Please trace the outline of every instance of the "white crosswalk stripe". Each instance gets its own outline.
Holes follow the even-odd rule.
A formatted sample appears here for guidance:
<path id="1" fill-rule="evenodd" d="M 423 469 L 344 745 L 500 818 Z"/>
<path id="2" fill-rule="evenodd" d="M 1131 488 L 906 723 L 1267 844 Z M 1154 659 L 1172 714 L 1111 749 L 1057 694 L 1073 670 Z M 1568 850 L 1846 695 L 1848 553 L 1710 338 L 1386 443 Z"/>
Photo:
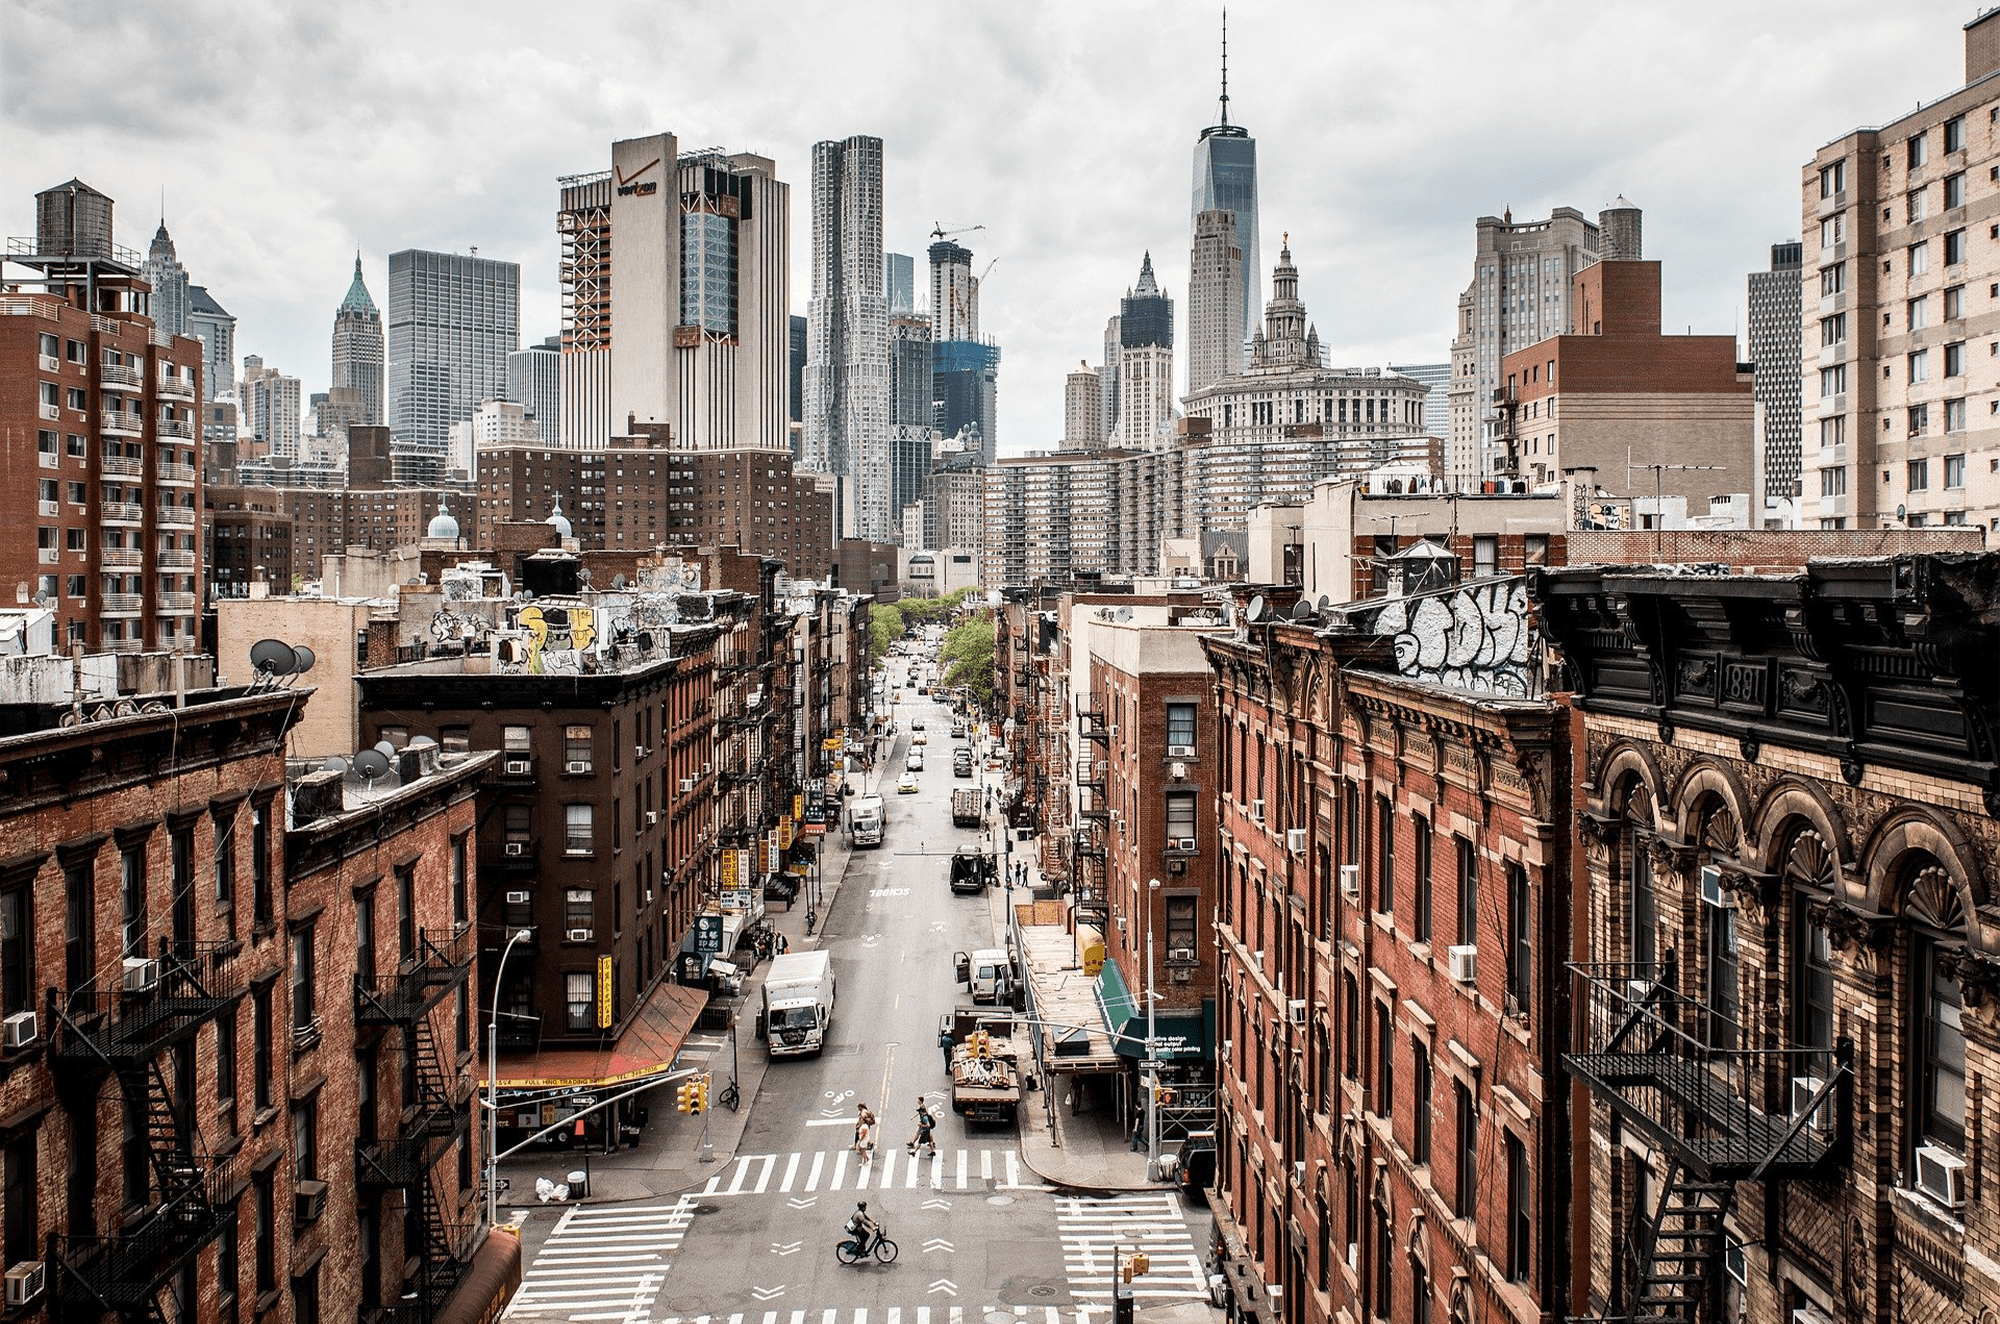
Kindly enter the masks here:
<path id="1" fill-rule="evenodd" d="M 849 1147 L 834 1151 L 738 1155 L 730 1167 L 712 1177 L 700 1194 L 705 1197 L 900 1189 L 968 1190 L 985 1189 L 1033 1191 L 1053 1189 L 1033 1181 L 1034 1174 L 1023 1167 L 1015 1150 L 944 1151 L 912 1157 L 902 1148 L 882 1149 L 864 1160 Z"/>
<path id="2" fill-rule="evenodd" d="M 1020 1324 L 1105 1324 L 1110 1314 L 1105 1306 L 1001 1305 L 925 1305 L 898 1307 L 820 1307 L 715 1312 L 706 1314 L 665 1316 L 650 1320 L 648 1324 L 989 1324 L 997 1315 Z"/>
<path id="3" fill-rule="evenodd" d="M 1079 1301 L 1109 1303 L 1120 1251 L 1145 1250 L 1151 1262 L 1147 1273 L 1133 1279 L 1132 1292 L 1138 1302 L 1207 1298 L 1206 1276 L 1201 1260 L 1175 1195 L 1138 1194 L 1103 1198 L 1057 1197 L 1058 1233 L 1064 1249 L 1068 1286 Z"/>
<path id="4" fill-rule="evenodd" d="M 542 1316 L 581 1321 L 645 1321 L 694 1214 L 695 1196 L 685 1195 L 672 1205 L 618 1206 L 571 1206 L 562 1216 L 525 1274 L 505 1316 L 511 1320 Z"/>

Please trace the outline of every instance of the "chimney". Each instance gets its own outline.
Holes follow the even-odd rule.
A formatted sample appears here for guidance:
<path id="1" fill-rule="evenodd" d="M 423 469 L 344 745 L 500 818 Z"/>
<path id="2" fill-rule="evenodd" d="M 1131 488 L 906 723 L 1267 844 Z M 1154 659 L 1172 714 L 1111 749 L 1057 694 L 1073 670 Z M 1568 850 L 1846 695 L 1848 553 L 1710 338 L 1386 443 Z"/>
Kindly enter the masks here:
<path id="1" fill-rule="evenodd" d="M 292 827 L 304 827 L 320 818 L 344 811 L 344 773 L 323 770 L 300 777 L 293 787 L 292 806 Z"/>
<path id="2" fill-rule="evenodd" d="M 1965 25 L 1965 63 L 1966 83 L 1971 84 L 2000 68 L 2000 6 L 1988 10 Z"/>

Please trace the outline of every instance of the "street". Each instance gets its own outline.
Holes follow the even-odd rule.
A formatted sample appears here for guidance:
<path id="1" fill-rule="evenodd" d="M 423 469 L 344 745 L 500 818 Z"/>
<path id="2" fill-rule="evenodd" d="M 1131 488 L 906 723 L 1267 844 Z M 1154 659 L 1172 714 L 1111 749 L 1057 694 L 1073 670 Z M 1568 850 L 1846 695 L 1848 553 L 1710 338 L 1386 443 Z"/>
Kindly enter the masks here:
<path id="1" fill-rule="evenodd" d="M 1154 1270 L 1136 1285 L 1139 1303 L 1205 1299 L 1200 1258 L 1208 1221 L 1168 1190 L 1109 1195 L 1052 1189 L 1022 1163 L 1013 1127 L 972 1126 L 949 1109 L 949 1082 L 937 1042 L 939 1016 L 963 999 L 953 971 L 953 952 L 995 945 L 1004 894 L 953 897 L 945 885 L 948 856 L 980 835 L 950 823 L 950 790 L 970 783 L 951 774 L 950 711 L 936 702 L 899 704 L 895 744 L 865 780 L 887 801 L 887 830 L 881 848 L 853 852 L 816 943 L 833 954 L 839 997 L 822 1057 L 769 1063 L 734 1156 L 721 1153 L 692 1188 L 668 1197 L 577 1205 L 526 1230 L 526 1274 L 507 1318 L 780 1324 L 978 1324 L 1001 1319 L 1076 1324 L 1107 1320 L 1115 1256 L 1120 1248 L 1149 1250 Z M 895 1262 L 841 1265 L 833 1253 L 842 1225 L 860 1198 L 900 1248 Z M 919 793 L 896 795 L 914 717 L 926 721 L 930 743 Z M 937 1119 L 936 1157 L 909 1155 L 919 1094 Z M 853 1146 L 857 1104 L 867 1104 L 881 1119 L 872 1156 Z M 1042 1100 L 1035 1092 L 1022 1109 L 1022 1126 L 1040 1126 Z M 766 1050 L 745 1031 L 743 1058 Z"/>

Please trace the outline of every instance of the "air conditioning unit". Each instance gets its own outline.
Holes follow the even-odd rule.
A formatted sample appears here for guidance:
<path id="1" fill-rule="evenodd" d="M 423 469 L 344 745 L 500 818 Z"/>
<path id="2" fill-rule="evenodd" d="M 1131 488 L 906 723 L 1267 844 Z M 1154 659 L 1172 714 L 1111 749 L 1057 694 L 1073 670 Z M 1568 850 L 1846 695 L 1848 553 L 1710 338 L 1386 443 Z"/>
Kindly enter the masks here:
<path id="1" fill-rule="evenodd" d="M 594 930 L 589 928 L 574 928 L 566 930 L 565 940 L 571 942 L 591 942 L 594 937 Z"/>
<path id="2" fill-rule="evenodd" d="M 1188 775 L 1188 769 L 1185 762 L 1173 762 L 1170 766 L 1170 778 L 1175 781 L 1185 781 Z"/>
<path id="3" fill-rule="evenodd" d="M 1360 868 L 1359 864 L 1349 863 L 1339 865 L 1340 887 L 1344 895 L 1358 898 L 1360 894 Z"/>
<path id="4" fill-rule="evenodd" d="M 1194 851 L 1196 847 L 1196 839 L 1192 837 L 1175 838 L 1172 844 L 1174 848 L 1183 851 Z"/>
<path id="5" fill-rule="evenodd" d="M 1195 960 L 1195 950 L 1191 947 L 1170 947 L 1167 952 L 1167 961 L 1172 962 L 1190 962 Z"/>
<path id="6" fill-rule="evenodd" d="M 646 906 L 654 903 L 654 890 L 651 888 L 647 888 L 644 893 Z"/>
<path id="7" fill-rule="evenodd" d="M 1308 830 L 1304 828 L 1291 828 L 1286 831 L 1286 842 L 1288 851 L 1295 855 L 1303 855 L 1306 851 L 1308 843 Z"/>
<path id="8" fill-rule="evenodd" d="M 1265 819 L 1266 802 L 1260 798 L 1251 802 L 1250 814 L 1253 821 L 1260 825 L 1264 823 Z"/>
<path id="9" fill-rule="evenodd" d="M 150 991 L 158 982 L 159 972 L 158 962 L 152 958 L 128 957 L 123 960 L 122 986 L 125 992 L 142 993 Z"/>
<path id="10" fill-rule="evenodd" d="M 1308 1005 L 1307 999 L 1293 999 L 1288 1001 L 1287 1006 L 1289 1023 L 1293 1026 L 1303 1026 L 1307 1023 Z"/>
<path id="11" fill-rule="evenodd" d="M 1700 871 L 1700 894 L 1702 902 L 1712 906 L 1721 907 L 1727 905 L 1727 898 L 1721 886 L 1721 869 L 1712 865 L 1704 865 Z"/>
<path id="12" fill-rule="evenodd" d="M 649 825 L 656 825 L 659 818 L 659 812 L 656 810 L 646 810 L 646 820 Z"/>
<path id="13" fill-rule="evenodd" d="M 650 749 L 643 745 L 635 745 L 635 758 L 641 760 L 647 757 L 650 753 Z"/>
<path id="14" fill-rule="evenodd" d="M 9 1307 L 26 1306 L 41 1295 L 46 1285 L 46 1273 L 44 1261 L 24 1261 L 8 1267 L 5 1274 L 5 1304 Z"/>
<path id="15" fill-rule="evenodd" d="M 684 778 L 679 780 L 679 789 L 680 793 L 685 794 L 690 793 L 694 788 L 696 783 L 694 778 Z"/>
<path id="16" fill-rule="evenodd" d="M 1168 745 L 1167 750 L 1167 757 L 1173 758 L 1192 759 L 1195 755 L 1195 747 L 1191 745 Z"/>
<path id="17" fill-rule="evenodd" d="M 1791 1098 L 1790 1113 L 1794 1117 L 1805 1112 L 1825 1083 L 1821 1077 L 1807 1075 L 1791 1078 Z M 1811 1130 L 1822 1133 L 1831 1133 L 1834 1128 L 1833 1099 L 1830 1094 L 1809 1116 L 1807 1124 Z"/>
<path id="18" fill-rule="evenodd" d="M 509 857 L 521 857 L 527 854 L 529 843 L 524 841 L 506 841 L 503 846 L 504 854 Z"/>
<path id="19" fill-rule="evenodd" d="M 1916 1149 L 1916 1188 L 1931 1200 L 1950 1208 L 1963 1208 L 1965 1201 L 1965 1160 L 1938 1145 L 1924 1145 Z"/>
<path id="20" fill-rule="evenodd" d="M 706 776 L 712 774 L 712 763 L 704 762 L 701 766 L 701 775 Z"/>
<path id="21" fill-rule="evenodd" d="M 1476 963 L 1477 949 L 1476 945 L 1455 945 L 1448 948 L 1449 970 L 1450 976 L 1454 981 L 1465 984 L 1473 984 L 1476 980 Z"/>
<path id="22" fill-rule="evenodd" d="M 505 774 L 515 776 L 528 775 L 532 768 L 532 759 L 527 757 L 509 758 L 505 760 L 504 768 Z"/>
<path id="23" fill-rule="evenodd" d="M 1117 738 L 1120 729 L 1118 725 L 1114 723 L 1109 725 L 1107 729 L 1109 737 L 1113 739 Z"/>
<path id="24" fill-rule="evenodd" d="M 589 774 L 593 768 L 589 760 L 582 761 L 566 761 L 564 771 L 568 774 Z"/>
<path id="25" fill-rule="evenodd" d="M 32 1011 L 24 1011 L 7 1016 L 4 1023 L 4 1047 L 11 1050 L 26 1048 L 35 1043 L 39 1037 L 38 1015 Z"/>
<path id="26" fill-rule="evenodd" d="M 525 890 L 511 890 L 505 893 L 506 905 L 524 905 L 531 904 L 532 892 Z"/>
<path id="27" fill-rule="evenodd" d="M 303 1225 L 316 1221 L 324 1212 L 328 1188 L 327 1183 L 316 1180 L 300 1180 L 295 1187 L 295 1224 Z"/>

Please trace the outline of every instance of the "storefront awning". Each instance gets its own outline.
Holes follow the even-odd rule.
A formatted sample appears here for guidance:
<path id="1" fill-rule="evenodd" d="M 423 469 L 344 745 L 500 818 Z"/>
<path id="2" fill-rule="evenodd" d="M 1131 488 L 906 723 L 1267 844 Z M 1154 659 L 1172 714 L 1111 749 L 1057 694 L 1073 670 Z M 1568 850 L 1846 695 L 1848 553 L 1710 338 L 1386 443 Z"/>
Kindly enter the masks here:
<path id="1" fill-rule="evenodd" d="M 607 1047 L 550 1046 L 533 1052 L 500 1056 L 496 1082 L 500 1090 L 631 1084 L 670 1072 L 675 1058 L 707 1002 L 707 991 L 664 981 L 657 985 L 618 1039 Z"/>
<path id="2" fill-rule="evenodd" d="M 1123 1057 L 1146 1058 L 1148 1018 L 1142 991 L 1130 989 L 1116 961 L 1107 959 L 1099 976 L 1097 997 L 1106 1028 L 1112 1033 L 1114 1050 Z M 1210 1060 L 1213 1056 L 1212 1002 L 1205 999 L 1202 1008 L 1160 1008 L 1155 1012 L 1156 1055 L 1162 1060 Z"/>

